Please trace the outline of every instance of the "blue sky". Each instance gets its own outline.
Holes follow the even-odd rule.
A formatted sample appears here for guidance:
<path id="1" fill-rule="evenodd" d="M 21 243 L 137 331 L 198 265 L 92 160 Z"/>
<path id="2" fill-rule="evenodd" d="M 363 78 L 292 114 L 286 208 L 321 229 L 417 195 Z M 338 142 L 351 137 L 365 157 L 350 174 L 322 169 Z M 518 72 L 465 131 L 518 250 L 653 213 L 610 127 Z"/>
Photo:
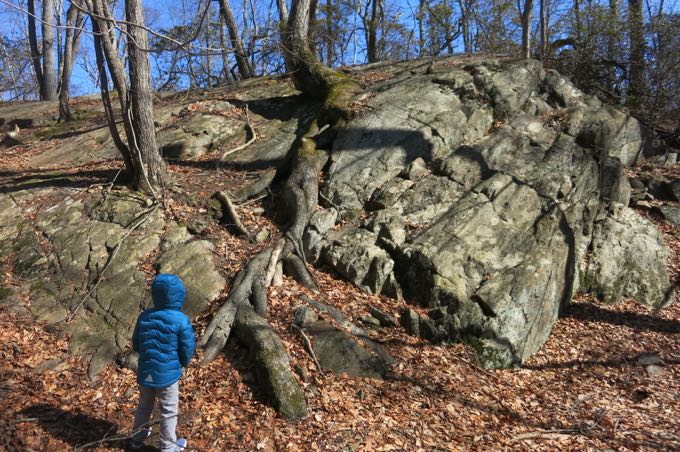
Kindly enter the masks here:
<path id="1" fill-rule="evenodd" d="M 188 17 L 196 17 L 196 2 L 191 0 L 145 0 L 144 3 L 147 25 L 156 30 L 182 24 Z M 89 72 L 94 74 L 94 56 L 92 48 L 92 35 L 84 33 L 81 39 L 81 53 L 78 57 L 72 79 L 72 94 L 77 95 L 91 93 L 98 91 Z M 0 21 L 5 24 L 3 33 L 18 37 L 26 35 L 26 19 L 25 15 L 11 8 L 6 4 L 0 3 Z M 398 14 L 408 22 L 407 27 L 413 27 L 412 11 L 417 8 L 418 0 L 386 0 L 387 8 Z M 270 11 L 276 15 L 275 0 L 254 0 L 257 9 L 266 15 Z M 664 7 L 665 11 L 679 11 L 680 0 L 664 0 Z M 241 12 L 243 1 L 231 1 L 240 24 L 242 19 Z M 25 8 L 25 0 L 1 0 Z M 653 11 L 661 0 L 651 0 L 643 6 L 647 8 L 650 4 Z M 462 42 L 454 42 L 455 51 L 462 51 Z M 570 7 L 571 2 L 559 2 L 557 6 L 563 6 L 565 10 Z M 122 17 L 122 1 L 119 1 L 118 17 Z M 363 52 L 359 52 L 359 62 L 363 62 Z M 620 8 L 625 8 L 625 2 L 621 2 Z M 89 20 L 85 28 L 90 29 Z"/>

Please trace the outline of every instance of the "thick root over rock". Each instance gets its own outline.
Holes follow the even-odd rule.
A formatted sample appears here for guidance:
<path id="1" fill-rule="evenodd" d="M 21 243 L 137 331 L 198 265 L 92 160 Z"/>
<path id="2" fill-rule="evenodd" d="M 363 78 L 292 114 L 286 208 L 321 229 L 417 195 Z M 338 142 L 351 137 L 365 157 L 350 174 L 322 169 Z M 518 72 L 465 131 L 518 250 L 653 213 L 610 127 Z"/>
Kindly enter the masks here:
<path id="1" fill-rule="evenodd" d="M 296 418 L 304 416 L 306 412 L 305 397 L 291 371 L 288 358 L 280 339 L 262 316 L 267 310 L 266 293 L 273 274 L 269 269 L 275 269 L 279 262 L 285 262 L 295 278 L 304 285 L 316 289 L 316 285 L 307 267 L 301 244 L 302 235 L 318 203 L 318 186 L 319 174 L 328 159 L 328 154 L 316 146 L 321 130 L 329 126 L 332 133 L 344 125 L 349 116 L 349 105 L 359 87 L 350 77 L 314 62 L 313 55 L 309 52 L 310 59 L 295 75 L 296 85 L 306 93 L 321 98 L 325 106 L 299 141 L 297 146 L 291 154 L 290 171 L 283 188 L 283 200 L 281 207 L 287 215 L 288 223 L 284 239 L 257 254 L 237 275 L 225 303 L 221 306 L 208 326 L 200 344 L 206 348 L 205 360 L 212 360 L 225 347 L 235 321 L 237 337 L 250 349 L 255 361 L 257 379 L 276 407 L 285 417 Z M 272 181 L 265 177 L 246 197 L 267 187 Z"/>
<path id="2" fill-rule="evenodd" d="M 276 409 L 284 416 L 290 419 L 298 419 L 305 416 L 307 411 L 304 394 L 297 382 L 291 370 L 289 359 L 283 343 L 264 318 L 256 313 L 250 305 L 240 304 L 235 319 L 235 333 L 238 339 L 248 347 L 253 358 L 255 375 L 258 382 Z"/>

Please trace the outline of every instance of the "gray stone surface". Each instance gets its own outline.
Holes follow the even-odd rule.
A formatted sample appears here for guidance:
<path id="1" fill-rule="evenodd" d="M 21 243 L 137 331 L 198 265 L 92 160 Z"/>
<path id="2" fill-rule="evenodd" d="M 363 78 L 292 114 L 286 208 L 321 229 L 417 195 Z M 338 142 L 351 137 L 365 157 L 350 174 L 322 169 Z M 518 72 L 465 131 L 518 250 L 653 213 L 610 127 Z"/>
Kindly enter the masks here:
<path id="1" fill-rule="evenodd" d="M 343 373 L 353 377 L 381 378 L 387 374 L 389 366 L 379 355 L 374 353 L 358 339 L 351 335 L 334 327 L 330 323 L 319 321 L 308 326 L 307 332 L 313 339 L 313 349 L 322 368 L 330 370 L 335 373 Z"/>
<path id="2" fill-rule="evenodd" d="M 632 190 L 623 166 L 636 162 L 641 154 L 643 134 L 640 124 L 626 113 L 606 106 L 578 91 L 569 81 L 552 71 L 544 72 L 537 61 L 505 62 L 491 60 L 456 69 L 440 68 L 432 73 L 394 79 L 367 101 L 372 113 L 352 120 L 333 145 L 332 161 L 323 190 L 324 196 L 340 207 L 338 215 L 341 226 L 316 233 L 310 243 L 316 265 L 326 265 L 364 290 L 444 308 L 437 316 L 418 319 L 406 314 L 401 320 L 410 330 L 433 341 L 468 340 L 475 343 L 486 366 L 502 366 L 521 364 L 546 341 L 561 306 L 569 302 L 575 290 L 594 290 L 577 276 L 587 270 L 582 267 L 596 228 L 595 219 L 602 218 L 612 204 L 629 204 Z M 644 294 L 631 288 L 624 293 L 641 297 L 640 302 L 662 304 L 665 270 L 651 264 L 637 273 L 635 279 L 655 281 L 656 289 Z M 661 256 L 652 249 L 639 249 L 641 261 L 650 262 Z M 627 244 L 611 241 L 613 252 L 626 255 Z M 655 232 L 644 228 L 637 231 L 653 238 Z"/>
<path id="3" fill-rule="evenodd" d="M 666 268 L 669 252 L 660 233 L 651 222 L 633 211 L 614 204 L 607 217 L 596 223 L 593 236 L 592 253 L 584 276 L 586 289 L 605 302 L 613 302 L 623 298 L 630 298 L 655 307 L 662 307 L 671 302 L 673 294 Z"/>

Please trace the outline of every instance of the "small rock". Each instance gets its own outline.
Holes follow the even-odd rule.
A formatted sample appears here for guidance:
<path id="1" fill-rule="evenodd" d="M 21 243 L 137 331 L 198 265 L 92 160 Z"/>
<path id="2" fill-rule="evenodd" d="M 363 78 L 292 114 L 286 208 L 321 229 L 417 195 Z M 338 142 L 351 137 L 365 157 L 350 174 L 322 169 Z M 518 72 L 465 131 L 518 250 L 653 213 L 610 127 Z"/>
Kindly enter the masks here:
<path id="1" fill-rule="evenodd" d="M 427 165 L 424 159 L 419 157 L 412 162 L 407 166 L 402 174 L 407 179 L 415 182 L 421 179 L 426 176 L 429 172 Z"/>
<path id="2" fill-rule="evenodd" d="M 207 226 L 207 222 L 200 218 L 196 218 L 191 221 L 187 226 L 187 228 L 190 233 L 195 235 L 199 235 L 203 233 Z"/>
<path id="3" fill-rule="evenodd" d="M 376 308 L 372 307 L 371 306 L 370 311 L 371 316 L 378 320 L 380 324 L 385 327 L 395 327 L 397 324 L 396 320 L 388 314 Z"/>
<path id="4" fill-rule="evenodd" d="M 230 103 L 226 101 L 217 101 L 213 106 L 212 110 L 217 111 L 227 111 L 232 109 L 233 105 Z"/>
<path id="5" fill-rule="evenodd" d="M 638 356 L 636 360 L 637 364 L 641 366 L 646 366 L 659 365 L 663 364 L 663 360 L 661 358 L 657 353 L 653 352 L 645 352 Z"/>
<path id="6" fill-rule="evenodd" d="M 676 153 L 668 153 L 664 162 L 664 167 L 668 167 L 672 166 L 677 162 L 678 154 Z"/>
<path id="7" fill-rule="evenodd" d="M 663 216 L 665 220 L 677 227 L 680 227 L 680 207 L 671 205 L 660 205 L 656 210 Z"/>
<path id="8" fill-rule="evenodd" d="M 646 368 L 647 373 L 651 376 L 660 376 L 664 374 L 663 370 L 660 366 L 656 365 L 650 365 L 646 366 Z"/>
<path id="9" fill-rule="evenodd" d="M 256 208 L 251 209 L 251 213 L 255 215 L 261 215 L 265 213 L 265 209 L 260 207 L 256 207 Z"/>
<path id="10" fill-rule="evenodd" d="M 362 316 L 360 317 L 360 321 L 365 324 L 368 325 L 376 327 L 380 327 L 381 326 L 381 322 L 376 318 L 372 316 L 368 315 L 366 316 Z"/>
<path id="11" fill-rule="evenodd" d="M 636 204 L 636 206 L 645 208 L 649 209 L 653 207 L 652 206 L 648 201 L 638 201 Z"/>
<path id="12" fill-rule="evenodd" d="M 406 332 L 417 337 L 420 337 L 420 318 L 418 314 L 413 309 L 407 308 L 402 311 L 400 322 L 403 327 L 406 331 Z"/>
<path id="13" fill-rule="evenodd" d="M 42 373 L 48 371 L 53 370 L 58 367 L 60 363 L 61 365 L 62 360 L 59 358 L 55 358 L 44 361 L 40 364 L 34 368 L 34 373 Z"/>
<path id="14" fill-rule="evenodd" d="M 13 351 L 13 352 L 16 356 L 17 355 L 22 353 L 22 350 L 17 344 L 13 343 L 11 344 Z"/>
<path id="15" fill-rule="evenodd" d="M 315 311 L 310 306 L 304 305 L 300 305 L 295 307 L 293 311 L 294 318 L 294 322 L 298 325 L 303 327 L 311 323 L 316 322 L 319 318 Z"/>
<path id="16" fill-rule="evenodd" d="M 302 366 L 298 364 L 294 365 L 294 370 L 298 375 L 301 378 L 302 382 L 306 382 L 305 383 L 309 381 L 309 373 L 307 368 Z"/>
<path id="17" fill-rule="evenodd" d="M 269 230 L 267 227 L 263 227 L 256 234 L 254 239 L 256 243 L 261 243 L 269 239 L 271 235 Z"/>

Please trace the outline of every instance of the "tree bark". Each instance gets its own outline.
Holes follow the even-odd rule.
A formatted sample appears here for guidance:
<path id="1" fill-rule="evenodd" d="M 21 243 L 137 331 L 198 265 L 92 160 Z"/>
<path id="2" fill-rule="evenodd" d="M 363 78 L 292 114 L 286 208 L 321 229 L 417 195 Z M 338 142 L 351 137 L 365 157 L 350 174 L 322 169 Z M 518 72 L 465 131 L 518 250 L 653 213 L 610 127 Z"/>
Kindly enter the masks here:
<path id="1" fill-rule="evenodd" d="M 43 0 L 42 19 L 42 46 L 43 68 L 43 77 L 42 94 L 43 100 L 52 101 L 57 99 L 57 91 L 54 52 L 54 32 L 55 10 L 54 0 Z"/>
<path id="2" fill-rule="evenodd" d="M 35 4 L 35 0 L 28 0 L 27 6 L 28 14 L 28 31 L 30 52 L 39 93 L 40 100 L 45 100 L 43 97 L 43 84 L 44 86 L 41 58 L 41 51 L 38 45 L 35 19 L 36 15 Z"/>
<path id="3" fill-rule="evenodd" d="M 371 0 L 371 16 L 368 22 L 367 39 L 367 59 L 369 63 L 378 62 L 378 50 L 377 39 L 379 19 L 378 21 L 379 3 L 382 0 Z"/>
<path id="4" fill-rule="evenodd" d="M 230 39 L 232 49 L 233 49 L 239 73 L 243 79 L 254 77 L 254 72 L 247 55 L 244 49 L 244 45 L 239 36 L 237 23 L 228 0 L 219 0 L 221 14 L 227 27 Z"/>
<path id="5" fill-rule="evenodd" d="M 532 13 L 533 5 L 533 0 L 525 0 L 524 7 L 523 11 L 521 12 L 522 34 L 522 42 L 521 57 L 528 60 L 531 56 L 531 42 L 530 38 L 531 26 Z"/>
<path id="6" fill-rule="evenodd" d="M 69 102 L 70 80 L 72 73 L 75 57 L 78 48 L 80 36 L 80 29 L 83 24 L 83 17 L 81 11 L 71 4 L 67 12 L 67 16 L 64 48 L 63 65 L 61 73 L 61 78 L 59 96 L 59 121 L 71 120 L 72 116 L 70 110 Z"/>
<path id="7" fill-rule="evenodd" d="M 317 149 L 315 139 L 321 129 L 328 125 L 332 134 L 350 118 L 349 105 L 358 89 L 357 84 L 349 77 L 320 64 L 311 50 L 307 39 L 309 26 L 310 0 L 297 0 L 293 3 L 285 35 L 285 48 L 293 68 L 293 79 L 296 87 L 307 94 L 321 99 L 323 103 L 320 111 L 291 153 L 290 172 L 284 185 L 280 210 L 289 213 L 289 224 L 283 238 L 277 243 L 259 252 L 240 270 L 232 284 L 228 297 L 216 313 L 206 329 L 199 343 L 206 348 L 205 359 L 211 361 L 226 345 L 235 321 L 239 324 L 238 316 L 247 310 L 243 307 L 253 297 L 261 313 L 266 311 L 262 298 L 269 268 L 293 254 L 300 259 L 296 266 L 300 271 L 302 280 L 309 273 L 301 246 L 302 234 L 317 205 L 319 172 L 327 160 L 327 154 L 322 150 Z M 253 324 L 240 334 L 253 335 L 256 329 L 262 330 L 262 326 Z M 276 259 L 271 256 L 282 250 Z"/>
<path id="8" fill-rule="evenodd" d="M 97 67 L 99 71 L 99 81 L 102 100 L 109 129 L 113 141 L 123 158 L 127 173 L 130 177 L 134 172 L 134 167 L 128 147 L 122 139 L 116 125 L 116 120 L 108 87 L 109 83 L 107 73 L 105 55 L 104 55 L 101 32 L 98 21 L 92 19 L 92 26 L 94 45 Z"/>
<path id="9" fill-rule="evenodd" d="M 547 29 L 546 6 L 546 0 L 540 0 L 540 55 L 541 61 L 545 61 L 546 57 L 548 39 L 547 34 Z"/>
<path id="10" fill-rule="evenodd" d="M 166 165 L 159 153 L 156 141 L 153 111 L 152 91 L 150 81 L 150 71 L 148 55 L 143 49 L 148 48 L 148 38 L 147 31 L 143 28 L 144 22 L 141 0 L 126 0 L 125 7 L 127 23 L 128 42 L 127 46 L 130 86 L 130 100 L 126 118 L 131 122 L 132 137 L 128 136 L 128 143 L 138 170 L 134 174 L 133 186 L 148 193 L 156 195 L 156 190 L 164 187 L 168 180 L 168 175 Z"/>
<path id="11" fill-rule="evenodd" d="M 629 0 L 629 23 L 630 45 L 630 61 L 629 80 L 628 103 L 632 108 L 638 107 L 641 103 L 641 99 L 645 91 L 645 65 L 644 56 L 645 52 L 644 29 L 641 0 Z"/>
<path id="12" fill-rule="evenodd" d="M 618 15 L 618 0 L 609 0 L 608 28 L 607 35 L 608 33 L 607 42 L 607 57 L 609 61 L 617 61 L 617 48 L 618 22 L 619 24 Z M 612 92 L 614 92 L 615 76 L 615 67 L 612 66 L 607 69 L 607 89 Z"/>

